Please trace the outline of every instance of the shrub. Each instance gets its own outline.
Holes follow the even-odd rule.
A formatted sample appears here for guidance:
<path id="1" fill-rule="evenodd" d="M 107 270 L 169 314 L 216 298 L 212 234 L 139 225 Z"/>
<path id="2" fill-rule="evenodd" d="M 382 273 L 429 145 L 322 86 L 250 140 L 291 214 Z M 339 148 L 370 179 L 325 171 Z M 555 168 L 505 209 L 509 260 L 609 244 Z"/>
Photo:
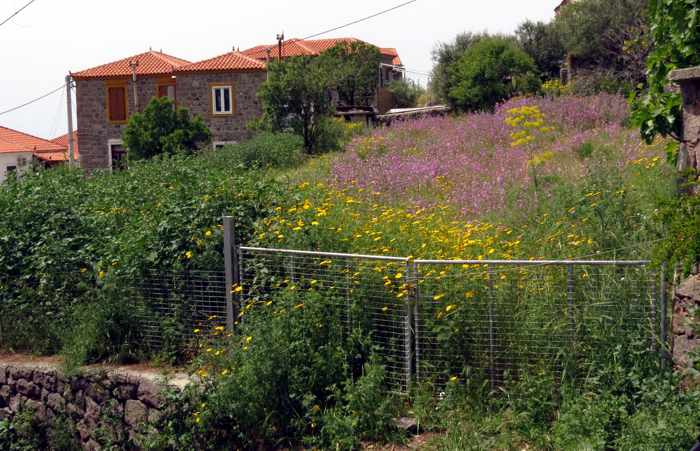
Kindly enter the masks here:
<path id="1" fill-rule="evenodd" d="M 165 97 L 152 99 L 143 112 L 137 112 L 131 116 L 123 133 L 124 142 L 129 151 L 129 159 L 148 159 L 158 155 L 172 155 L 179 152 L 190 153 L 208 144 L 211 139 L 211 134 L 201 118 L 197 116 L 190 117 L 188 110 L 176 106 L 174 102 Z"/>
<path id="2" fill-rule="evenodd" d="M 229 146 L 228 153 L 231 158 L 238 161 L 246 168 L 290 168 L 299 165 L 303 160 L 302 149 L 303 151 L 303 140 L 297 135 L 289 133 L 260 132 L 250 140 Z"/>
<path id="3" fill-rule="evenodd" d="M 388 87 L 389 91 L 393 94 L 395 102 L 397 108 L 409 108 L 419 106 L 418 100 L 425 95 L 425 89 L 412 80 L 392 81 Z"/>

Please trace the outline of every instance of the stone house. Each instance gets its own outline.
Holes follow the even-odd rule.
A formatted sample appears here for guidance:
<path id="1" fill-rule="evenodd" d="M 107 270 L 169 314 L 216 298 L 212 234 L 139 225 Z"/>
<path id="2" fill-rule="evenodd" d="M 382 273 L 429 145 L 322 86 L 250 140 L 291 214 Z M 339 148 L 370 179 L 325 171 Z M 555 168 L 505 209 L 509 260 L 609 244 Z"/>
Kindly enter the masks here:
<path id="1" fill-rule="evenodd" d="M 71 74 L 76 86 L 77 119 L 78 125 L 77 142 L 80 148 L 80 164 L 86 170 L 123 168 L 126 163 L 126 151 L 121 136 L 130 115 L 143 109 L 153 97 L 168 97 L 192 113 L 202 117 L 212 133 L 213 148 L 249 138 L 248 124 L 262 114 L 262 107 L 257 96 L 258 89 L 267 77 L 266 64 L 273 55 L 278 45 L 262 45 L 240 52 L 234 51 L 209 59 L 194 63 L 161 52 L 151 51 Z M 397 50 L 388 48 L 379 48 L 382 60 L 379 70 L 376 107 L 382 112 L 392 108 L 392 99 L 386 88 L 388 82 L 403 79 L 403 68 Z M 292 39 L 282 45 L 282 58 L 305 55 L 316 56 L 341 42 L 356 42 L 354 38 L 307 41 Z"/>

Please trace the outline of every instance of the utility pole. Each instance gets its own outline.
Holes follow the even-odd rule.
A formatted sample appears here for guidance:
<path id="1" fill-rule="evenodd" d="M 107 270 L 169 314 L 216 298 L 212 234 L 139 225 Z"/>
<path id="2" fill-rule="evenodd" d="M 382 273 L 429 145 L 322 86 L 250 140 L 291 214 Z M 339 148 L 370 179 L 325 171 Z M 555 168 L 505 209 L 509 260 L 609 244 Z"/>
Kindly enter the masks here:
<path id="1" fill-rule="evenodd" d="M 277 34 L 276 39 L 277 37 L 278 45 L 278 61 L 281 61 L 282 57 L 282 44 L 284 40 L 284 32 L 280 33 L 282 34 Z"/>
<path id="2" fill-rule="evenodd" d="M 67 96 L 67 130 L 68 134 L 67 134 L 69 157 L 69 165 L 74 167 L 75 163 L 74 145 L 73 132 L 73 119 L 72 96 L 72 78 L 70 74 L 65 77 Z"/>
<path id="3" fill-rule="evenodd" d="M 129 64 L 132 70 L 132 82 L 134 102 L 134 112 L 139 112 L 138 98 L 138 94 L 136 82 L 137 82 L 137 74 L 136 72 L 139 65 L 138 60 L 132 60 Z"/>

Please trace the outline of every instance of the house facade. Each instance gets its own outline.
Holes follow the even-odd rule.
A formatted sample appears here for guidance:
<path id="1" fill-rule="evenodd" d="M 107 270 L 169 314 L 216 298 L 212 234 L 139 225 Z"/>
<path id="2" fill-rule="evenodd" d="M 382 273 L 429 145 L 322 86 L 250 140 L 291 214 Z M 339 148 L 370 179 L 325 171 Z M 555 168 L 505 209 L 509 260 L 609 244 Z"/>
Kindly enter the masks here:
<path id="1" fill-rule="evenodd" d="M 6 178 L 12 174 L 21 175 L 33 166 L 38 164 L 48 166 L 67 159 L 67 147 L 32 135 L 8 128 L 0 126 L 0 183 L 4 182 Z"/>
<path id="2" fill-rule="evenodd" d="M 161 52 L 151 51 L 103 65 L 71 74 L 76 86 L 77 119 L 78 125 L 77 142 L 80 149 L 80 165 L 88 171 L 99 169 L 120 169 L 126 165 L 127 151 L 121 137 L 130 115 L 143 110 L 153 97 L 167 97 L 202 118 L 212 133 L 213 147 L 217 148 L 249 138 L 248 124 L 262 115 L 262 107 L 256 94 L 267 76 L 267 64 L 278 45 L 262 45 L 240 52 L 234 51 L 209 59 L 193 63 Z M 377 108 L 382 112 L 391 108 L 392 100 L 386 88 L 389 82 L 403 78 L 403 67 L 396 49 L 379 48 L 382 59 L 378 79 Z M 353 38 L 312 40 L 287 40 L 282 47 L 282 58 L 304 55 L 315 56 L 342 42 L 356 42 Z"/>

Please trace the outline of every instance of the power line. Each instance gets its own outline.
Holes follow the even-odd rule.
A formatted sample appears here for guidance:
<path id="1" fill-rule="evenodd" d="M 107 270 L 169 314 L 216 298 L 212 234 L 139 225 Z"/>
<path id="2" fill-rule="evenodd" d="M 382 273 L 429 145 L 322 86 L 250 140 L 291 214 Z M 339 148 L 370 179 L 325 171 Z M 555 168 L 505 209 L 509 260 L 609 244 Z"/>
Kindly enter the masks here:
<path id="1" fill-rule="evenodd" d="M 317 37 L 356 24 L 379 16 L 398 9 L 408 5 L 414 3 L 419 0 L 411 0 L 385 10 L 381 11 L 372 15 L 354 21 L 331 29 L 318 33 L 302 38 L 302 40 L 305 40 Z"/>
<path id="2" fill-rule="evenodd" d="M 67 85 L 63 84 L 55 89 L 43 95 L 18 106 L 2 111 L 0 111 L 0 116 L 4 115 L 11 112 L 18 110 L 32 104 L 45 98 L 63 89 Z"/>
<path id="3" fill-rule="evenodd" d="M 30 0 L 28 3 L 23 6 L 18 10 L 11 15 L 1 23 L 0 22 L 0 26 L 3 26 L 25 9 L 37 0 Z"/>

